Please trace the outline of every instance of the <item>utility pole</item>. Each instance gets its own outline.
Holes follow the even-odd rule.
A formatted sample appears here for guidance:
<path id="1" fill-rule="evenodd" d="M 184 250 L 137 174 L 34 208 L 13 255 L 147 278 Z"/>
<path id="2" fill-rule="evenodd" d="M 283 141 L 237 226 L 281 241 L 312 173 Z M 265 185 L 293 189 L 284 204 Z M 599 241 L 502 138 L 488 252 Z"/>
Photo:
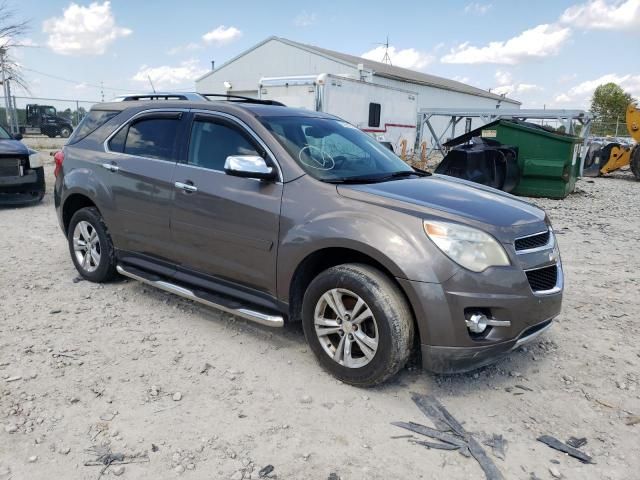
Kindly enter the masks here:
<path id="1" fill-rule="evenodd" d="M 616 118 L 616 122 L 615 137 L 619 136 L 618 135 L 619 123 L 619 117 Z"/>
<path id="2" fill-rule="evenodd" d="M 101 81 L 101 102 L 104 102 L 104 92 L 103 81 Z"/>
<path id="3" fill-rule="evenodd" d="M 5 59 L 6 49 L 1 47 L 0 48 L 0 77 L 2 82 L 3 88 L 3 92 L 5 108 L 5 112 L 6 122 L 10 129 L 13 130 L 13 123 L 11 120 L 11 108 L 10 97 L 8 93 L 8 82 L 6 76 L 5 63 Z"/>

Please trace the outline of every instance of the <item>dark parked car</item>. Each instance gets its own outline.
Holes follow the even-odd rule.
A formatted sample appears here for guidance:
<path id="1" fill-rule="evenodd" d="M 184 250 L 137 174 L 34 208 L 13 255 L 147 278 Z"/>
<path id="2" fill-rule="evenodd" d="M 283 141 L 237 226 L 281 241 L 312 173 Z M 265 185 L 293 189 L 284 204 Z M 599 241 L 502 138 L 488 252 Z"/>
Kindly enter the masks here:
<path id="1" fill-rule="evenodd" d="M 106 103 L 95 106 L 56 158 L 55 207 L 76 268 L 88 281 L 103 282 L 120 274 L 275 328 L 301 320 L 308 343 L 322 365 L 342 381 L 359 386 L 375 385 L 394 375 L 406 362 L 413 348 L 419 343 L 424 367 L 437 372 L 465 371 L 490 362 L 544 332 L 561 310 L 563 284 L 561 261 L 550 222 L 542 210 L 505 193 L 465 181 L 414 170 L 371 137 L 347 123 L 330 115 L 252 101 L 236 102 L 133 102 Z"/>
<path id="2" fill-rule="evenodd" d="M 30 149 L 19 140 L 23 139 L 21 135 L 13 136 L 0 125 L 0 205 L 20 205 L 36 203 L 41 201 L 45 193 L 45 185 L 44 170 L 36 152 Z"/>

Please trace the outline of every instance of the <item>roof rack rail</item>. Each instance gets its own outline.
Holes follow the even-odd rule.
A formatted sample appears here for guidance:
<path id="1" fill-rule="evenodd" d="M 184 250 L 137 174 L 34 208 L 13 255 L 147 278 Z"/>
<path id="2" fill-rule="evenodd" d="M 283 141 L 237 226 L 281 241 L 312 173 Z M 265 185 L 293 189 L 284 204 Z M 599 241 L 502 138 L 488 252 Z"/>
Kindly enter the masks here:
<path id="1" fill-rule="evenodd" d="M 286 106 L 286 105 L 280 102 L 273 100 L 264 100 L 247 97 L 243 96 L 228 94 L 217 94 L 201 93 L 199 94 L 205 97 L 216 97 L 225 98 L 229 101 L 233 102 L 246 103 L 261 104 L 265 105 Z"/>

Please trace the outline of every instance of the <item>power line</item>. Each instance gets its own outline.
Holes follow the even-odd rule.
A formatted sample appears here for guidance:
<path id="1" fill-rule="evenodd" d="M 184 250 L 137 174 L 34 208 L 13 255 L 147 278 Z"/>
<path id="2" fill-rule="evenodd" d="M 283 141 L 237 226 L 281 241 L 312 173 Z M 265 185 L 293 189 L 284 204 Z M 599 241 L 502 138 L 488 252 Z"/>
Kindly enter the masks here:
<path id="1" fill-rule="evenodd" d="M 117 88 L 111 87 L 88 83 L 86 82 L 78 82 L 78 81 L 54 75 L 25 67 L 22 67 L 22 69 L 28 71 L 51 78 L 61 81 L 71 83 L 77 85 L 82 84 L 99 89 L 103 88 L 108 90 L 125 92 L 129 92 L 131 89 L 127 89 Z"/>

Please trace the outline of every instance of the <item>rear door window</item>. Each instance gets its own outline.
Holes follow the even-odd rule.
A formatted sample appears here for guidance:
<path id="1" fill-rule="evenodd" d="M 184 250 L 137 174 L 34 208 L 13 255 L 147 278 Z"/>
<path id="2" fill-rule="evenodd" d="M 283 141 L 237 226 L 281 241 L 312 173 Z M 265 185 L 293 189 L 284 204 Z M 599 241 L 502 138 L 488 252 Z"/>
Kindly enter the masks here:
<path id="1" fill-rule="evenodd" d="M 111 139 L 109 146 L 112 151 L 121 152 L 131 155 L 163 160 L 174 160 L 176 156 L 176 149 L 180 119 L 178 115 L 174 116 L 143 118 L 136 121 L 129 126 L 122 129 Z"/>
<path id="2" fill-rule="evenodd" d="M 193 123 L 189 149 L 188 164 L 214 170 L 223 171 L 226 158 L 233 155 L 241 155 L 264 156 L 246 132 L 227 121 L 215 119 L 196 119 Z"/>

